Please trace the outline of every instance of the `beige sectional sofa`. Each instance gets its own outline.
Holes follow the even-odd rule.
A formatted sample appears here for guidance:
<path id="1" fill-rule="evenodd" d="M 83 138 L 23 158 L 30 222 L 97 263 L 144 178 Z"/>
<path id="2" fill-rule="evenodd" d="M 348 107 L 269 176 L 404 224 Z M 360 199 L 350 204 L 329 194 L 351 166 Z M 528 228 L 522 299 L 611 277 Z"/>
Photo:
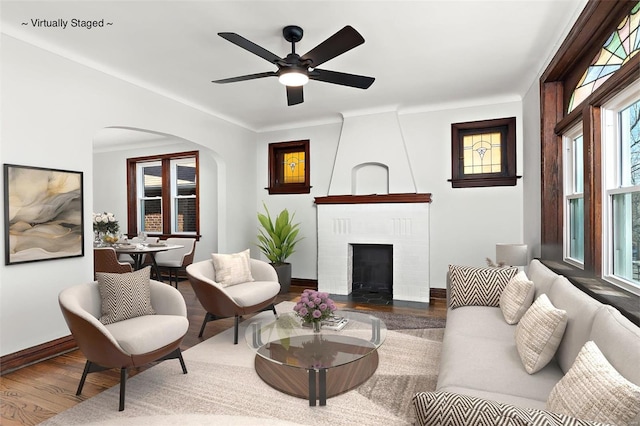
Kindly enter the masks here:
<path id="1" fill-rule="evenodd" d="M 526 372 L 517 348 L 514 336 L 517 325 L 507 324 L 500 307 L 482 306 L 463 306 L 448 310 L 437 388 L 438 393 L 465 395 L 505 404 L 516 408 L 548 410 L 547 401 L 552 390 L 572 366 L 577 356 L 587 341 L 593 341 L 612 366 L 627 380 L 640 387 L 640 329 L 613 307 L 602 304 L 574 286 L 564 277 L 553 272 L 537 260 L 533 260 L 526 270 L 527 278 L 534 283 L 534 301 L 544 293 L 556 308 L 566 311 L 566 328 L 552 360 L 539 371 L 532 374 Z M 441 424 L 427 419 L 430 415 L 423 410 L 433 409 L 435 402 L 433 392 L 413 397 L 417 412 L 420 422 L 424 424 Z M 627 424 L 640 424 L 640 414 Z M 525 422 L 524 424 L 555 424 L 547 423 Z M 606 394 L 601 398 L 612 398 Z M 451 291 L 448 287 L 448 297 Z"/>

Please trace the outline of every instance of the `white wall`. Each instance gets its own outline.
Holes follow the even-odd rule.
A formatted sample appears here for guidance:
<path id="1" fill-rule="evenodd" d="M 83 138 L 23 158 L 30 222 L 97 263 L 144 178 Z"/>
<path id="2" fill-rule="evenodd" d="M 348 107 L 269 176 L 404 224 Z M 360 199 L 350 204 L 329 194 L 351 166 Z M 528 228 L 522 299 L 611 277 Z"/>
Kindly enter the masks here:
<path id="1" fill-rule="evenodd" d="M 523 229 L 524 241 L 528 246 L 530 259 L 541 256 L 541 141 L 540 118 L 540 87 L 537 79 L 523 98 L 523 128 L 525 144 L 524 149 L 524 173 L 528 179 L 524 179 L 523 216 Z"/>
<path id="2" fill-rule="evenodd" d="M 93 272 L 91 215 L 94 201 L 94 180 L 125 177 L 121 168 L 113 171 L 113 178 L 101 172 L 99 176 L 94 174 L 92 142 L 97 133 L 105 127 L 118 126 L 147 129 L 179 137 L 206 147 L 217 156 L 218 172 L 217 186 L 218 244 L 220 251 L 235 251 L 247 246 L 254 237 L 251 227 L 255 217 L 256 177 L 252 168 L 238 166 L 255 163 L 254 133 L 192 108 L 78 64 L 2 34 L 2 126 L 0 154 L 3 163 L 9 163 L 81 171 L 84 175 L 85 257 L 0 266 L 0 354 L 5 355 L 68 335 L 68 329 L 58 308 L 57 295 L 62 289 L 92 279 Z M 104 188 L 98 182 L 95 188 L 125 197 L 125 188 Z M 202 212 L 202 219 L 207 220 L 207 212 Z"/>
<path id="3" fill-rule="evenodd" d="M 495 243 L 523 243 L 523 183 L 527 177 L 519 179 L 516 187 L 472 188 L 452 189 L 448 180 L 451 176 L 451 123 L 516 116 L 517 120 L 517 174 L 523 174 L 523 122 L 521 101 L 504 103 L 407 114 L 400 113 L 399 120 L 418 193 L 432 193 L 433 201 L 430 208 L 431 233 L 430 244 L 430 283 L 432 288 L 444 288 L 447 268 L 450 263 L 481 266 L 485 264 L 485 258 L 495 259 Z M 297 278 L 317 279 L 316 207 L 313 202 L 314 196 L 327 196 L 338 147 L 341 125 L 337 123 L 298 129 L 275 131 L 258 135 L 257 176 L 260 189 L 268 185 L 268 143 L 310 138 L 312 194 L 308 195 L 269 195 L 265 192 L 258 194 L 257 203 L 260 207 L 263 199 L 273 212 L 285 207 L 294 211 L 301 222 L 305 240 L 296 254 L 290 258 L 293 268 L 292 275 Z M 385 143 L 384 139 L 370 135 L 362 144 L 361 150 L 380 149 Z"/>

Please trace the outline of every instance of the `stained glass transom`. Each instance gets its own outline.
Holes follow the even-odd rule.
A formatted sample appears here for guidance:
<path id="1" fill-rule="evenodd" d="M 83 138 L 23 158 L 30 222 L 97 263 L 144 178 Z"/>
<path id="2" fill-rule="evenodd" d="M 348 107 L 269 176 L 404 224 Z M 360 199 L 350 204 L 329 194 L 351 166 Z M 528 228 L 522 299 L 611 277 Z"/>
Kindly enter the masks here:
<path id="1" fill-rule="evenodd" d="M 491 133 L 467 135 L 463 137 L 463 156 L 464 160 L 463 169 L 463 173 L 467 175 L 471 174 L 494 173 L 500 173 L 502 170 L 502 136 L 500 132 L 491 132 Z"/>
<path id="2" fill-rule="evenodd" d="M 596 55 L 577 85 L 571 97 L 568 108 L 569 113 L 599 87 L 631 58 L 640 51 L 640 36 L 639 32 L 640 16 L 640 1 L 630 13 L 619 25 L 604 44 L 602 48 Z"/>
<path id="3" fill-rule="evenodd" d="M 283 161 L 284 183 L 305 183 L 305 151 L 301 152 L 295 152 L 285 153 L 283 156 Z"/>

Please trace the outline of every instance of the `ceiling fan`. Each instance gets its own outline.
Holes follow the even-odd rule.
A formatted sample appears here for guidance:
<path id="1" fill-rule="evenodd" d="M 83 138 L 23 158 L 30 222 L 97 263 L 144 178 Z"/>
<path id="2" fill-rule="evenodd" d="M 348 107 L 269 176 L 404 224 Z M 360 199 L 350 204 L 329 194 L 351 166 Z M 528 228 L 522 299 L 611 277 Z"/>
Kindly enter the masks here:
<path id="1" fill-rule="evenodd" d="M 291 43 L 291 52 L 285 58 L 281 58 L 258 45 L 235 33 L 227 32 L 217 33 L 223 38 L 276 65 L 279 70 L 252 74 L 212 81 L 221 84 L 270 77 L 276 77 L 286 87 L 288 106 L 303 103 L 303 87 L 310 79 L 335 84 L 365 89 L 371 86 L 376 78 L 333 71 L 318 69 L 320 65 L 364 43 L 364 39 L 352 26 L 346 26 L 305 54 L 301 56 L 295 52 L 295 44 L 303 38 L 303 30 L 299 26 L 291 25 L 283 28 L 283 35 L 286 40 Z"/>

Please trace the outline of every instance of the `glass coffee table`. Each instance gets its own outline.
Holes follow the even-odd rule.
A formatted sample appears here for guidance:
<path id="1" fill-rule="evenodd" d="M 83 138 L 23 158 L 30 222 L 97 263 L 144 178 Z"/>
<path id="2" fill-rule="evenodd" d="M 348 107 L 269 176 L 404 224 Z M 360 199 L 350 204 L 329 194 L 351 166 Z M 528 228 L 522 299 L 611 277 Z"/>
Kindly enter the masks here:
<path id="1" fill-rule="evenodd" d="M 312 327 L 304 326 L 294 312 L 280 314 L 276 320 L 255 320 L 248 325 L 245 334 L 247 344 L 256 352 L 255 363 L 256 371 L 262 380 L 279 391 L 298 397 L 308 399 L 310 406 L 325 405 L 327 399 L 352 389 L 367 380 L 376 371 L 378 364 L 378 355 L 377 350 L 386 338 L 386 327 L 383 321 L 370 314 L 346 311 L 335 311 L 335 323 L 322 326 L 320 333 L 314 333 Z"/>

